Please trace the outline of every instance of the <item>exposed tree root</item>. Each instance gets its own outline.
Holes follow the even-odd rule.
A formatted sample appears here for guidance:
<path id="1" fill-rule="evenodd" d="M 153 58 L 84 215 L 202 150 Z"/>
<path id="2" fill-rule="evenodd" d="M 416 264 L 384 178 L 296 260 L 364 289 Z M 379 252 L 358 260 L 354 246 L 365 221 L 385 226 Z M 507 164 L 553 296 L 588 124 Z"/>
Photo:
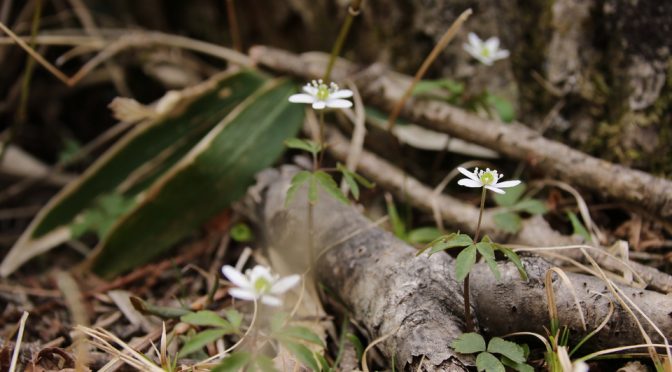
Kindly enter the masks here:
<path id="1" fill-rule="evenodd" d="M 374 225 L 356 210 L 321 194 L 314 208 L 314 246 L 317 251 L 316 279 L 332 290 L 347 306 L 358 323 L 364 326 L 372 339 L 392 335 L 380 344 L 382 352 L 389 360 L 394 355 L 400 368 L 414 371 L 421 359 L 425 370 L 434 371 L 462 370 L 472 362 L 468 357 L 455 353 L 448 345 L 463 331 L 461 284 L 454 279 L 454 260 L 446 254 L 415 257 L 416 250 Z M 499 283 L 479 263 L 472 280 L 474 313 L 479 326 L 495 335 L 511 331 L 538 331 L 548 324 L 548 312 L 544 295 L 543 279 L 548 265 L 538 258 L 524 260 L 531 279 L 522 283 L 513 270 L 502 263 L 503 280 Z M 269 245 L 284 255 L 306 258 L 307 214 L 306 188 L 298 192 L 295 199 L 285 208 L 285 195 L 295 168 L 285 167 L 279 172 L 266 174 L 254 202 L 255 218 Z M 605 285 L 599 278 L 569 273 L 569 277 L 579 294 L 589 331 L 597 327 L 608 312 L 610 293 L 604 289 Z M 640 343 L 641 337 L 619 303 L 612 299 L 616 310 L 605 329 L 592 338 L 592 347 Z M 630 288 L 625 291 L 657 324 L 666 336 L 672 335 L 672 320 L 667 313 L 672 307 L 672 298 L 654 292 Z M 582 333 L 572 295 L 558 284 L 556 296 L 562 322 L 571 326 L 576 336 Z M 594 292 L 604 293 L 604 298 Z M 660 337 L 651 336 L 658 342 Z"/>

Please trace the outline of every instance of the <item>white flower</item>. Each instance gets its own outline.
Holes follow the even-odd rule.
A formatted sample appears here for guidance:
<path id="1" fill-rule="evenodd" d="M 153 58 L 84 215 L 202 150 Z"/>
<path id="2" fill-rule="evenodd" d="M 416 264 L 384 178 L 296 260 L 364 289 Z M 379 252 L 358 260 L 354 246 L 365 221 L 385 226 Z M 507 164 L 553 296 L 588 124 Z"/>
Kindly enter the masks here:
<path id="1" fill-rule="evenodd" d="M 559 346 L 557 352 L 558 359 L 560 363 L 563 372 L 588 372 L 589 368 L 588 364 L 583 361 L 576 361 L 572 362 L 567 351 L 567 346 Z"/>
<path id="2" fill-rule="evenodd" d="M 279 306 L 283 303 L 278 296 L 295 286 L 300 280 L 300 276 L 295 274 L 280 279 L 277 275 L 272 275 L 270 269 L 264 266 L 258 265 L 251 269 L 246 270 L 245 275 L 231 266 L 226 265 L 222 267 L 222 272 L 227 279 L 237 287 L 229 289 L 229 294 L 234 297 L 244 300 L 259 300 L 263 303 L 270 306 Z"/>
<path id="3" fill-rule="evenodd" d="M 507 58 L 509 55 L 509 51 L 504 49 L 499 49 L 500 41 L 498 37 L 491 37 L 485 42 L 480 39 L 474 32 L 468 34 L 469 42 L 464 44 L 463 45 L 464 50 L 477 60 L 486 65 L 491 65 L 498 60 Z"/>
<path id="4" fill-rule="evenodd" d="M 503 176 L 503 174 L 498 174 L 497 170 L 490 170 L 488 167 L 485 171 L 477 169 L 476 167 L 473 173 L 462 167 L 458 167 L 459 172 L 468 177 L 458 180 L 458 185 L 475 188 L 485 187 L 485 188 L 501 194 L 506 192 L 500 188 L 505 188 L 514 187 L 522 182 L 518 180 L 505 181 L 500 183 L 499 181 Z"/>
<path id="5" fill-rule="evenodd" d="M 326 108 L 348 108 L 353 106 L 352 102 L 343 98 L 352 97 L 353 93 L 351 90 L 345 89 L 341 89 L 334 83 L 327 85 L 321 80 L 314 80 L 310 83 L 305 85 L 303 88 L 304 93 L 295 94 L 289 97 L 289 101 L 295 103 L 301 103 L 312 104 L 312 108 L 318 110 Z"/>

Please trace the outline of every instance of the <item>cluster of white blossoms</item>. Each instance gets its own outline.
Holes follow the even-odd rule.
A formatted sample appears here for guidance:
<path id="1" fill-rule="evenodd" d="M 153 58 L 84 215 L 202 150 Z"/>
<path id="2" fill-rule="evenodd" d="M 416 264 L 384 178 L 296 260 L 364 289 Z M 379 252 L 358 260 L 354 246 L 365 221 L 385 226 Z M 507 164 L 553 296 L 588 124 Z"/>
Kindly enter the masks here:
<path id="1" fill-rule="evenodd" d="M 480 170 L 476 167 L 473 173 L 462 167 L 458 167 L 458 171 L 467 177 L 459 180 L 458 184 L 465 187 L 478 188 L 485 187 L 485 188 L 500 194 L 505 194 L 505 191 L 501 188 L 507 188 L 516 186 L 522 182 L 518 180 L 514 180 L 499 182 L 499 181 L 503 176 L 503 174 L 498 174 L 498 170 L 491 170 L 487 167 L 486 170 Z"/>
<path id="2" fill-rule="evenodd" d="M 222 272 L 229 281 L 236 286 L 228 291 L 231 296 L 239 299 L 252 301 L 257 300 L 269 306 L 279 306 L 283 303 L 279 296 L 286 292 L 298 284 L 300 280 L 300 275 L 292 275 L 282 278 L 271 273 L 270 269 L 262 265 L 258 265 L 251 269 L 246 270 L 244 274 L 231 266 L 226 265 L 222 267 Z"/>
<path id="3" fill-rule="evenodd" d="M 473 57 L 482 63 L 489 66 L 493 64 L 496 61 L 509 57 L 509 51 L 504 49 L 500 49 L 500 40 L 496 37 L 492 37 L 485 41 L 481 40 L 475 33 L 472 32 L 468 34 L 468 43 L 463 44 L 463 49 Z"/>
<path id="4" fill-rule="evenodd" d="M 353 96 L 353 91 L 346 89 L 341 89 L 333 82 L 328 85 L 321 80 L 314 80 L 303 87 L 303 93 L 295 94 L 289 97 L 289 101 L 293 103 L 300 103 L 311 104 L 313 109 L 320 110 L 327 108 L 349 108 L 353 106 L 352 102 L 346 99 Z"/>

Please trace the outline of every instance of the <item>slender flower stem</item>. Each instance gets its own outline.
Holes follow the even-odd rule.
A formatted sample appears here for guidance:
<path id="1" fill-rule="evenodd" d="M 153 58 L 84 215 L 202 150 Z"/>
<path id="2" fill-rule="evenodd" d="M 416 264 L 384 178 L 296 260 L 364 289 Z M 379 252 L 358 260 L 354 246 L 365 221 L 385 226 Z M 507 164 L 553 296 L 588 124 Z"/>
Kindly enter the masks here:
<path id="1" fill-rule="evenodd" d="M 242 52 L 242 46 L 239 29 L 236 11 L 235 0 L 226 0 L 227 9 L 227 13 L 229 24 L 229 30 L 232 41 L 233 46 L 236 51 Z"/>
<path id="2" fill-rule="evenodd" d="M 469 275 L 468 273 L 464 280 L 463 286 L 464 308 L 466 328 L 467 332 L 472 332 L 474 329 L 473 323 L 471 315 L 470 300 L 470 290 Z M 483 186 L 482 191 L 480 207 L 479 216 L 477 225 L 473 241 L 477 243 L 479 238 L 480 230 L 486 195 L 486 190 Z"/>
<path id="3" fill-rule="evenodd" d="M 362 0 L 353 0 L 348 8 L 348 13 L 344 22 L 341 27 L 339 34 L 331 52 L 331 53 L 327 68 L 323 77 L 323 79 L 325 82 L 329 81 L 330 75 L 336 60 L 341 51 L 355 17 L 359 14 Z"/>
<path id="4" fill-rule="evenodd" d="M 316 170 L 320 168 L 321 167 L 324 155 L 326 149 L 324 132 L 325 132 L 324 110 L 320 110 L 319 133 L 319 144 L 320 148 L 319 159 L 316 165 L 314 170 Z"/>

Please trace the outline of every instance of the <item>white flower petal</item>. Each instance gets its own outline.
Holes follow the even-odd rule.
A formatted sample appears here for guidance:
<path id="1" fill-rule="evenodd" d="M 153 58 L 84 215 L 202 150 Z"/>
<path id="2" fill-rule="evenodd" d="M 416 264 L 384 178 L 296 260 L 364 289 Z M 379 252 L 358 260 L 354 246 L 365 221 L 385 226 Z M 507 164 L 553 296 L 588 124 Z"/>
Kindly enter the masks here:
<path id="1" fill-rule="evenodd" d="M 500 50 L 498 50 L 494 53 L 493 58 L 498 60 L 508 58 L 510 54 L 508 50 L 502 49 Z"/>
<path id="2" fill-rule="evenodd" d="M 480 54 L 479 53 L 477 49 L 473 46 L 465 43 L 464 45 L 463 43 L 463 49 L 469 54 L 473 57 L 474 57 Z"/>
<path id="3" fill-rule="evenodd" d="M 348 108 L 353 106 L 352 102 L 344 99 L 331 99 L 331 98 L 326 102 L 326 106 L 332 108 Z"/>
<path id="4" fill-rule="evenodd" d="M 471 32 L 468 35 L 469 44 L 470 44 L 475 47 L 479 47 L 482 45 L 482 41 L 475 33 Z"/>
<path id="5" fill-rule="evenodd" d="M 316 96 L 318 92 L 318 88 L 313 86 L 309 84 L 308 84 L 303 87 L 303 91 L 308 94 L 314 97 Z"/>
<path id="6" fill-rule="evenodd" d="M 285 292 L 298 284 L 301 278 L 300 275 L 291 275 L 283 278 L 277 281 L 271 288 L 270 292 L 274 294 L 281 294 Z"/>
<path id="7" fill-rule="evenodd" d="M 222 272 L 227 279 L 237 287 L 246 288 L 250 288 L 251 284 L 247 277 L 237 270 L 231 266 L 227 265 L 222 267 Z"/>
<path id="8" fill-rule="evenodd" d="M 312 108 L 318 110 L 324 109 L 326 107 L 326 103 L 323 101 L 317 101 L 312 104 Z"/>
<path id="9" fill-rule="evenodd" d="M 351 90 L 345 89 L 341 89 L 329 95 L 329 98 L 339 99 L 344 98 L 348 98 L 353 96 L 353 92 Z"/>
<path id="10" fill-rule="evenodd" d="M 462 167 L 458 167 L 458 171 L 470 179 L 476 181 L 480 183 L 480 180 L 478 176 L 474 173 L 473 173 Z"/>
<path id="11" fill-rule="evenodd" d="M 274 296 L 267 295 L 263 295 L 265 296 L 262 296 L 261 301 L 262 303 L 267 305 L 276 307 L 281 305 L 282 301 L 278 298 Z"/>
<path id="12" fill-rule="evenodd" d="M 493 62 L 492 58 L 487 57 L 487 58 L 479 54 L 477 55 L 473 55 L 474 58 L 485 65 L 490 66 L 494 63 Z"/>
<path id="13" fill-rule="evenodd" d="M 262 277 L 268 284 L 273 283 L 275 279 L 271 273 L 270 269 L 264 266 L 260 265 L 256 265 L 251 271 L 249 275 L 250 279 L 250 283 L 253 285 Z"/>
<path id="14" fill-rule="evenodd" d="M 481 182 L 468 179 L 464 178 L 466 179 L 461 179 L 458 181 L 458 185 L 475 188 L 479 188 L 484 186 L 483 185 Z"/>
<path id="15" fill-rule="evenodd" d="M 299 93 L 300 94 L 295 94 L 289 97 L 289 102 L 296 103 L 305 103 L 310 104 L 314 102 L 315 98 L 309 94 Z"/>
<path id="16" fill-rule="evenodd" d="M 500 194 L 505 194 L 505 191 L 500 189 L 496 187 L 494 187 L 490 185 L 486 185 L 485 188 Z"/>
<path id="17" fill-rule="evenodd" d="M 512 187 L 516 186 L 522 182 L 518 180 L 509 180 L 511 181 L 506 181 L 492 185 L 498 188 L 505 188 Z"/>
<path id="18" fill-rule="evenodd" d="M 245 290 L 240 288 L 230 288 L 228 292 L 231 296 L 239 299 L 252 301 L 256 298 L 256 294 L 249 290 Z"/>
<path id="19" fill-rule="evenodd" d="M 486 41 L 484 46 L 489 50 L 492 52 L 494 52 L 499 48 L 500 42 L 499 38 L 497 37 L 491 37 Z"/>

